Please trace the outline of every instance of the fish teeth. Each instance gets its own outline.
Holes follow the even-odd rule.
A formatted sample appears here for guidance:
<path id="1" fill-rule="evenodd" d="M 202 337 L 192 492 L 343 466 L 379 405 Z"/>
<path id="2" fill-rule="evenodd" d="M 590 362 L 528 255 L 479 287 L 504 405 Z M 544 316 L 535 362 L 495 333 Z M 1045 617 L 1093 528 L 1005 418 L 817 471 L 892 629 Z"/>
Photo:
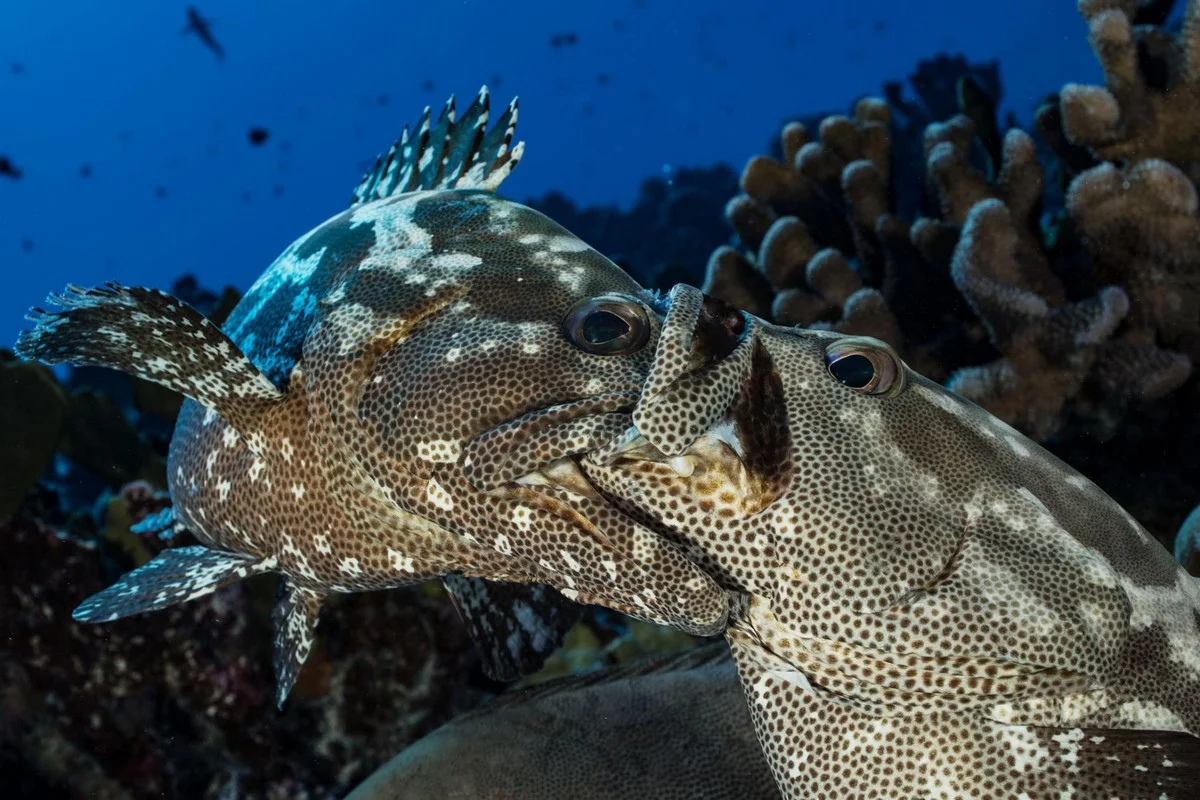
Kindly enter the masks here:
<path id="1" fill-rule="evenodd" d="M 663 462 L 669 467 L 680 477 L 687 478 L 693 474 L 696 464 L 694 458 L 687 456 L 675 456 Z"/>
<path id="2" fill-rule="evenodd" d="M 520 477 L 515 481 L 518 485 L 560 488 L 576 494 L 594 498 L 598 496 L 594 488 L 583 474 L 575 460 L 571 458 L 562 458 L 547 465 L 540 470 L 534 471 Z"/>

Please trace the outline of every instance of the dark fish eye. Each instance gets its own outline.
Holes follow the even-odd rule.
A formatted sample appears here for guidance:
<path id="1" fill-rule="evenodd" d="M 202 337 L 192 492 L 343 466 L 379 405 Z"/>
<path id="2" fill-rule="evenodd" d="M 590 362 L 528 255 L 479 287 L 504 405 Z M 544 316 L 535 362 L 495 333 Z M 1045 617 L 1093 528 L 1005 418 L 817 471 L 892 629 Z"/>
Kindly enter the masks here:
<path id="1" fill-rule="evenodd" d="M 841 385 L 870 394 L 885 394 L 902 386 L 904 373 L 899 359 L 886 344 L 868 337 L 851 337 L 835 342 L 828 347 L 825 354 L 826 369 Z"/>
<path id="2" fill-rule="evenodd" d="M 588 353 L 602 355 L 628 354 L 641 348 L 648 340 L 650 332 L 649 318 L 644 307 L 634 300 L 617 296 L 602 296 L 588 299 L 576 305 L 564 318 L 563 327 L 567 339 L 575 346 Z"/>

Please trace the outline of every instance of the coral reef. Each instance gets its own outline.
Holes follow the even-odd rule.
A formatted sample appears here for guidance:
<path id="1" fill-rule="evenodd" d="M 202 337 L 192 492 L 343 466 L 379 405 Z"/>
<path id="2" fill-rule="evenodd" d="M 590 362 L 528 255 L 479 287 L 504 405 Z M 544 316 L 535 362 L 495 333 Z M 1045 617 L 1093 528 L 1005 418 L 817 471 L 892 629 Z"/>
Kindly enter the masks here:
<path id="1" fill-rule="evenodd" d="M 337 797 L 402 747 L 487 695 L 470 681 L 474 661 L 467 636 L 448 600 L 416 589 L 353 595 L 334 605 L 322 625 L 319 649 L 304 672 L 294 700 L 283 713 L 274 711 L 267 617 L 274 588 L 269 580 L 235 586 L 169 611 L 98 627 L 71 623 L 68 613 L 83 597 L 108 585 L 119 572 L 164 546 L 154 534 L 130 535 L 127 525 L 163 505 L 165 497 L 138 483 L 110 499 L 104 534 L 85 516 L 55 523 L 57 500 L 46 490 L 36 491 L 18 513 L 0 526 L 6 556 L 0 565 L 0 667 L 5 675 L 4 703 L 0 706 L 0 752 L 14 756 L 49 786 L 87 797 Z M 0 757 L 0 773 L 16 767 Z"/>

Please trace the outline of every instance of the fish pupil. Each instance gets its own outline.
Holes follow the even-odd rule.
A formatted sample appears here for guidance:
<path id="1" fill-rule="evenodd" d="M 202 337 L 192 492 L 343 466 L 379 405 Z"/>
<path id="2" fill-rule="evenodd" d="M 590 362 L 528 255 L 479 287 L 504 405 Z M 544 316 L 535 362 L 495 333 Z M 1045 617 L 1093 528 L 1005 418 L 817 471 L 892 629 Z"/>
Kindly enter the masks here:
<path id="1" fill-rule="evenodd" d="M 581 331 L 582 335 L 586 341 L 592 344 L 600 344 L 614 340 L 626 334 L 630 329 L 628 322 L 616 314 L 602 309 L 588 314 L 582 322 Z"/>
<path id="2" fill-rule="evenodd" d="M 828 367 L 831 374 L 841 383 L 852 388 L 866 388 L 875 377 L 875 368 L 873 362 L 868 358 L 860 354 L 851 354 L 831 362 Z"/>

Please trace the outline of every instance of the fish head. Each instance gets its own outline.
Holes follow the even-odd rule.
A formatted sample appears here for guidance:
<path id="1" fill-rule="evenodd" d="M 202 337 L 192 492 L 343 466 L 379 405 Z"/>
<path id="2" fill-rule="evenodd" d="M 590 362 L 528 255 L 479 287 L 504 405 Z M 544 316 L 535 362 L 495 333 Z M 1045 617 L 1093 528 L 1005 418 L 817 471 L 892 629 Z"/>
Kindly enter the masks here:
<path id="1" fill-rule="evenodd" d="M 915 646 L 938 655 L 1003 656 L 1094 675 L 1113 669 L 1124 649 L 1131 598 L 1183 588 L 1181 598 L 1197 592 L 1163 548 L 1103 491 L 1006 423 L 910 369 L 890 346 L 873 338 L 780 327 L 746 315 L 727 342 L 695 335 L 707 300 L 695 289 L 674 290 L 646 387 L 631 417 L 633 429 L 620 447 L 582 459 L 583 474 L 608 502 L 680 546 L 724 586 L 764 597 L 779 631 L 904 652 Z"/>
<path id="2" fill-rule="evenodd" d="M 529 572 L 486 572 L 491 577 L 540 580 L 655 621 L 691 620 L 683 628 L 713 633 L 724 619 L 728 601 L 712 580 L 661 540 L 611 509 L 580 477 L 576 459 L 624 434 L 654 360 L 661 323 L 657 300 L 612 262 L 538 212 L 481 190 L 410 193 L 360 205 L 329 223 L 367 242 L 318 300 L 315 323 L 304 340 L 301 369 L 315 420 L 339 455 L 355 463 L 367 493 L 529 566 Z M 703 596 L 703 612 L 654 611 L 656 603 Z M 584 573 L 593 576 L 590 588 L 573 581 Z"/>
<path id="3" fill-rule="evenodd" d="M 477 444 L 472 458 L 463 459 L 464 450 L 482 435 L 521 418 L 530 429 L 547 413 L 558 426 L 578 417 L 629 412 L 654 353 L 647 345 L 655 334 L 649 296 L 623 270 L 540 213 L 483 191 L 447 191 L 402 196 L 368 204 L 347 215 L 346 224 L 372 226 L 374 243 L 358 265 L 321 300 L 322 324 L 306 344 L 306 362 L 357 364 L 355 411 L 360 427 L 401 464 L 465 464 L 475 485 L 491 487 L 512 476 L 491 449 Z M 561 454 L 549 444 L 544 452 L 548 461 Z"/>

